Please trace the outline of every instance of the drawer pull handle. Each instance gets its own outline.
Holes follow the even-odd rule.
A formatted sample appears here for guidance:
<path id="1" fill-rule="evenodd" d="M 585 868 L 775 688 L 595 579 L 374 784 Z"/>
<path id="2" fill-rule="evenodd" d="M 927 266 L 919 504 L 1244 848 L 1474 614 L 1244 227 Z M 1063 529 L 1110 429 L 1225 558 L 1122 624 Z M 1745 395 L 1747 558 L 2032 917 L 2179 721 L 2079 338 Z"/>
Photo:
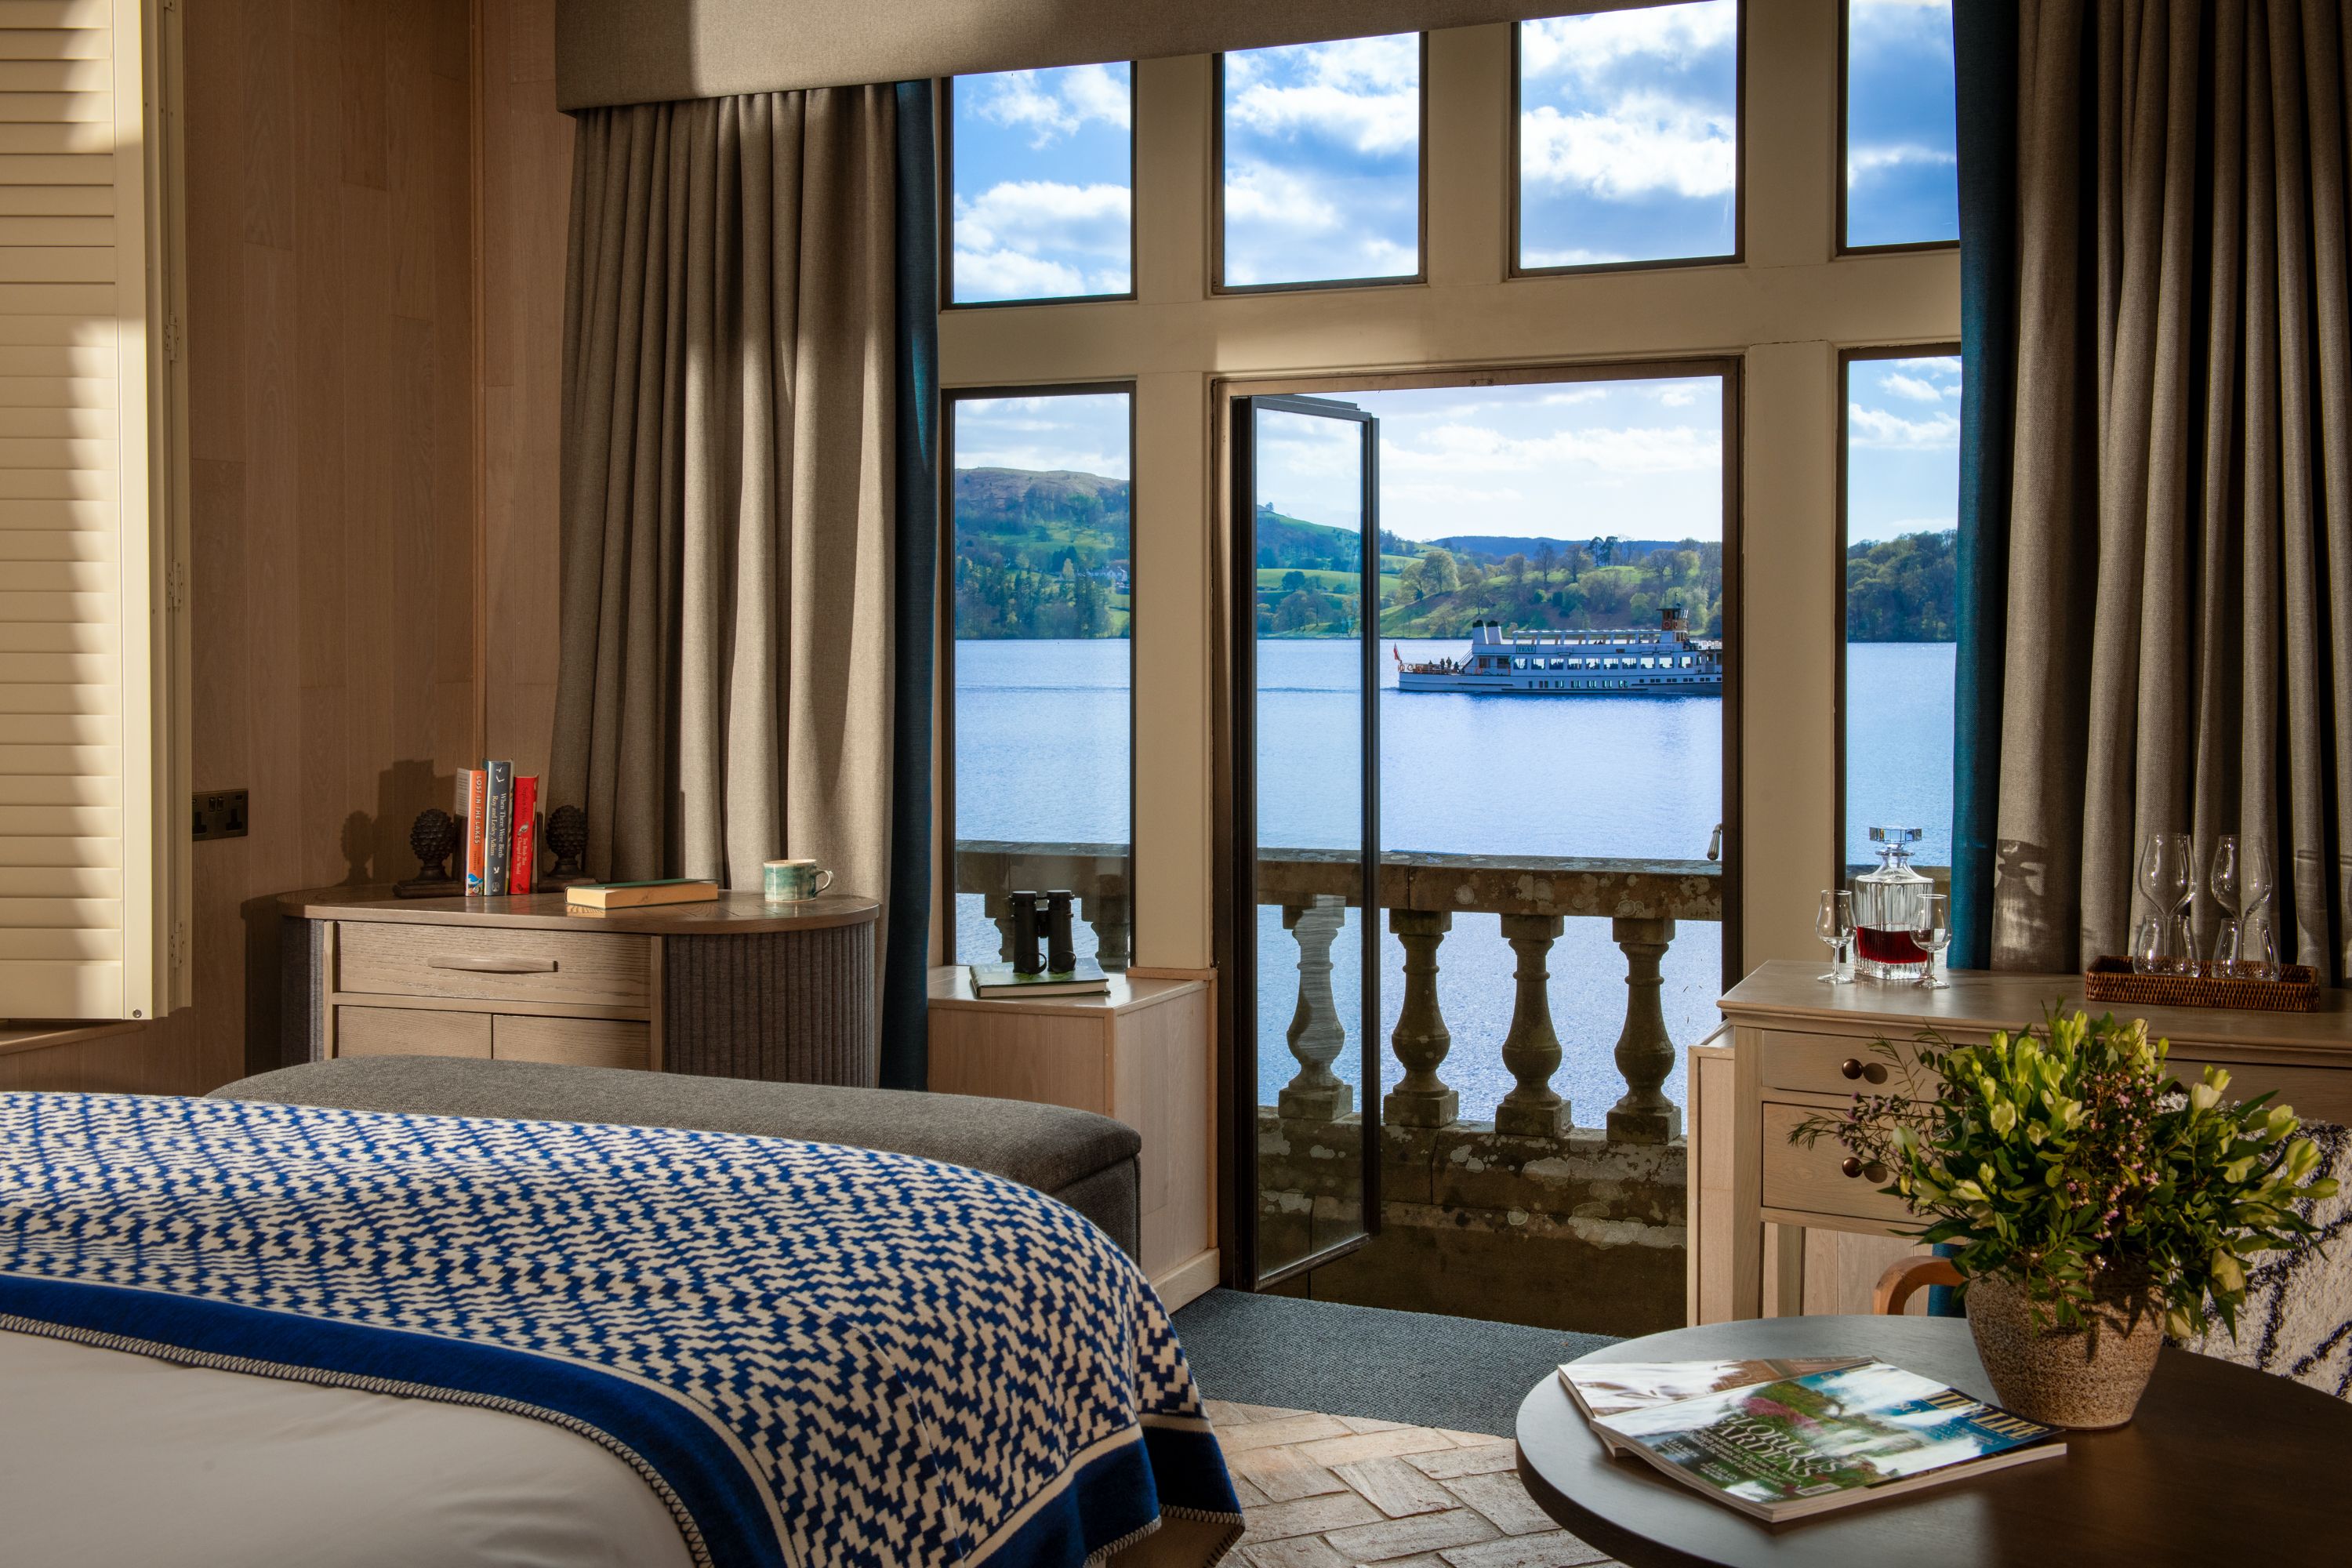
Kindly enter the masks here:
<path id="1" fill-rule="evenodd" d="M 1864 1079 L 1874 1085 L 1884 1084 L 1888 1074 L 1884 1065 L 1876 1063 L 1864 1064 L 1857 1058 L 1850 1058 L 1842 1061 L 1839 1071 L 1848 1080 Z"/>
<path id="2" fill-rule="evenodd" d="M 1850 1155 L 1841 1161 L 1839 1170 L 1848 1179 L 1866 1179 L 1874 1184 L 1882 1185 L 1887 1181 L 1887 1170 L 1882 1163 L 1874 1161 L 1865 1163 L 1857 1157 Z"/>
<path id="3" fill-rule="evenodd" d="M 552 973 L 557 970 L 557 961 L 551 958 L 510 958 L 452 956 L 429 958 L 427 968 L 484 973 Z"/>
<path id="4" fill-rule="evenodd" d="M 1862 1173 L 1862 1163 L 1858 1157 L 1849 1155 L 1841 1162 L 1840 1168 L 1843 1174 L 1850 1179 L 1859 1177 Z"/>

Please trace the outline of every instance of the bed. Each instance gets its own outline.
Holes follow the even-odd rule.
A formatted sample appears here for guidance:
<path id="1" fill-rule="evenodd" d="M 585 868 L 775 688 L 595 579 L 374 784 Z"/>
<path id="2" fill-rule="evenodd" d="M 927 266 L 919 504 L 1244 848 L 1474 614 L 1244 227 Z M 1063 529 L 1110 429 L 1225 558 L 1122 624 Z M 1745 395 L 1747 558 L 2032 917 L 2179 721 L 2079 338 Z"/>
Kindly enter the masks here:
<path id="1" fill-rule="evenodd" d="M 707 1129 L 422 1113 L 256 1100 L 0 1094 L 0 1505 L 10 1563 L 563 1564 L 1213 1564 L 1240 1535 L 1239 1508 L 1166 1313 L 1110 1235 L 1071 1207 L 1005 1176 L 902 1152 Z"/>

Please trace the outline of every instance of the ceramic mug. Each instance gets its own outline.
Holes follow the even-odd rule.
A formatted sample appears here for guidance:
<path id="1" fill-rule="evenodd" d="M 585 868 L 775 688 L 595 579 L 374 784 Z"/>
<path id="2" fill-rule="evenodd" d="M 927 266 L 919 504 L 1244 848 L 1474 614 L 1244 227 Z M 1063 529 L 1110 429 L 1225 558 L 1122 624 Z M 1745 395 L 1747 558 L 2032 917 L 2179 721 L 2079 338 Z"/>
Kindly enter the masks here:
<path id="1" fill-rule="evenodd" d="M 769 902 L 795 902 L 813 899 L 830 886 L 834 875 L 829 869 L 821 870 L 814 859 L 771 859 L 763 862 L 763 899 Z"/>

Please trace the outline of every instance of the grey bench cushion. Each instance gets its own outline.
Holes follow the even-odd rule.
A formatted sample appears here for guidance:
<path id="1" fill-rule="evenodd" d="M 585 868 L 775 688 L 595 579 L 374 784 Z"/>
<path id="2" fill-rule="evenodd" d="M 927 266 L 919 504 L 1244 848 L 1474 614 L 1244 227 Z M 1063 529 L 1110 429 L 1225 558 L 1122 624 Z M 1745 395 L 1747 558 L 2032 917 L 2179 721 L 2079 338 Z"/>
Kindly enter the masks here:
<path id="1" fill-rule="evenodd" d="M 370 1056 L 310 1063 L 251 1076 L 212 1091 L 212 1097 L 412 1113 L 687 1128 L 859 1146 L 971 1167 L 1028 1185 L 1078 1208 L 1132 1258 L 1139 1243 L 1138 1132 L 1118 1121 L 1078 1110 L 977 1097 L 766 1082 L 623 1069 L 457 1058 Z"/>

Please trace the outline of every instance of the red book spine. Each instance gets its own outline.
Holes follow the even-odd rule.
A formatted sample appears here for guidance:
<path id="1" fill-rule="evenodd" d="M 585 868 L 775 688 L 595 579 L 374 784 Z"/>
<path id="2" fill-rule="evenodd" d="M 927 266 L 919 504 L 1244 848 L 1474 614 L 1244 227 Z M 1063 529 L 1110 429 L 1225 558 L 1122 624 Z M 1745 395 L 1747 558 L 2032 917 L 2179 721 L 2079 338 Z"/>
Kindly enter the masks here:
<path id="1" fill-rule="evenodd" d="M 474 769 L 467 772 L 467 808 L 465 889 L 467 896 L 480 896 L 486 892 L 487 860 L 488 769 Z"/>
<path id="2" fill-rule="evenodd" d="M 528 894 L 534 891 L 536 775 L 518 775 L 513 781 L 512 826 L 509 890 L 509 894 Z"/>

